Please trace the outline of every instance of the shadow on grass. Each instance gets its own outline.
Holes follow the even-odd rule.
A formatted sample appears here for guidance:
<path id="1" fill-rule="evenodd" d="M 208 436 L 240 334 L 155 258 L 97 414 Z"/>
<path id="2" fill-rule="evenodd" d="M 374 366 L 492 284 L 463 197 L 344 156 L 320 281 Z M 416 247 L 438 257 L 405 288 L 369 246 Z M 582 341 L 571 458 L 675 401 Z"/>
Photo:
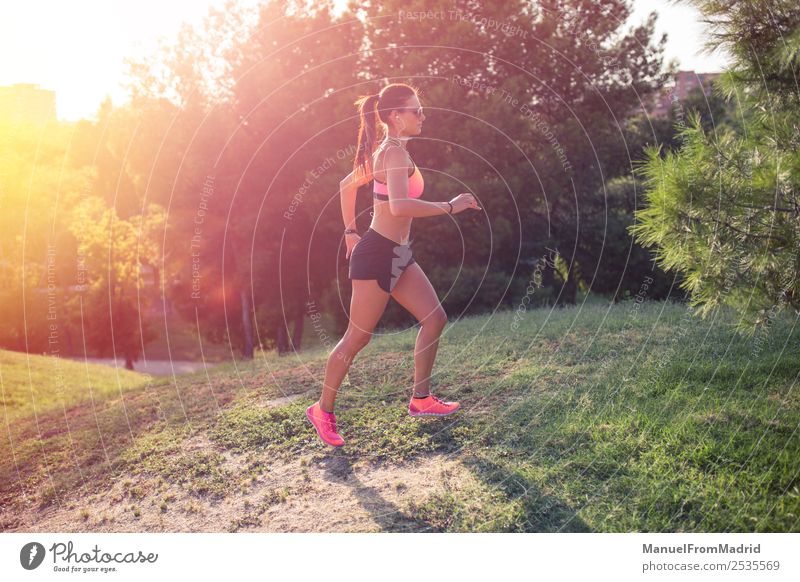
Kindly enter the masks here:
<path id="1" fill-rule="evenodd" d="M 482 457 L 470 456 L 462 462 L 480 480 L 488 486 L 498 488 L 508 500 L 518 502 L 524 518 L 516 531 L 527 532 L 576 532 L 587 533 L 592 531 L 584 521 L 579 518 L 574 510 L 553 496 L 542 493 L 540 489 L 529 480 L 514 470 Z"/>
<path id="2" fill-rule="evenodd" d="M 363 419 L 353 418 L 348 449 L 329 450 L 320 462 L 328 480 L 349 486 L 361 505 L 386 532 L 585 532 L 592 531 L 572 508 L 552 496 L 542 493 L 538 486 L 514 469 L 474 453 L 476 444 L 482 448 L 480 425 L 465 417 L 456 422 L 452 419 L 396 419 L 388 422 L 386 430 L 378 430 L 372 423 L 367 431 Z M 412 499 L 407 507 L 401 507 L 382 496 L 379 490 L 359 480 L 352 463 L 367 458 L 376 462 L 404 463 L 430 455 L 441 455 L 460 462 L 466 472 L 446 470 L 450 474 L 435 487 Z"/>
<path id="3" fill-rule="evenodd" d="M 352 489 L 355 497 L 385 532 L 418 532 L 431 531 L 429 524 L 410 515 L 402 510 L 398 506 L 384 498 L 376 488 L 365 484 L 359 480 L 352 466 L 351 459 L 341 451 L 333 451 L 320 462 L 329 480 L 344 483 Z"/>

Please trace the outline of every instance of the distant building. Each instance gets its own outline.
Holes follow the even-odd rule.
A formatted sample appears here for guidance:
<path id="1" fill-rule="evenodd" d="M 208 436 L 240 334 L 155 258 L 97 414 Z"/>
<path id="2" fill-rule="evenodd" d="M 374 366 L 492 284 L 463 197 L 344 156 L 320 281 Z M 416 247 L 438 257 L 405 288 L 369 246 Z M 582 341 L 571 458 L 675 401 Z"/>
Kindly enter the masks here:
<path id="1" fill-rule="evenodd" d="M 36 84 L 26 84 L 20 83 L 8 86 L 0 86 L 0 121 L 9 122 L 46 123 L 56 120 L 56 97 L 54 91 L 42 89 Z"/>
<path id="2" fill-rule="evenodd" d="M 690 92 L 698 87 L 702 87 L 705 94 L 709 96 L 712 86 L 712 81 L 720 75 L 720 73 L 697 73 L 693 71 L 680 71 L 676 73 L 673 84 L 664 88 L 660 94 L 655 98 L 653 104 L 648 112 L 651 117 L 662 117 L 668 115 L 670 109 L 674 101 L 686 99 Z"/>

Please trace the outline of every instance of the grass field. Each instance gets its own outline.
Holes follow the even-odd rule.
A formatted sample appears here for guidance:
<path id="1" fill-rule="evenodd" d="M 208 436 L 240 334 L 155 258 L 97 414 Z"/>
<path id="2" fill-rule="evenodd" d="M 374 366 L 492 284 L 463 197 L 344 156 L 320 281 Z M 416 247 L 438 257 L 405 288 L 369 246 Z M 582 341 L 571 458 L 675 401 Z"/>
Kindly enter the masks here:
<path id="1" fill-rule="evenodd" d="M 65 407 L 87 402 L 97 399 L 102 400 L 132 389 L 141 388 L 149 377 L 120 368 L 90 365 L 72 360 L 0 350 L 0 394 L 4 418 L 13 424 L 16 419 L 30 417 L 37 413 L 50 413 L 60 411 Z"/>
<path id="2" fill-rule="evenodd" d="M 318 398 L 327 351 L 320 348 L 285 357 L 259 353 L 253 361 L 222 364 L 206 373 L 156 379 L 127 372 L 120 390 L 116 371 L 92 372 L 93 399 L 76 387 L 54 397 L 47 359 L 34 357 L 38 414 L 25 404 L 30 388 L 17 354 L 0 356 L 4 395 L 4 435 L 0 445 L 0 529 L 11 531 L 545 531 L 798 532 L 800 505 L 800 399 L 796 388 L 800 369 L 800 334 L 794 314 L 777 319 L 766 333 L 749 339 L 732 332 L 736 314 L 721 312 L 705 320 L 696 319 L 679 303 L 628 303 L 477 316 L 449 322 L 441 342 L 433 379 L 433 393 L 462 402 L 462 411 L 444 419 L 413 419 L 405 412 L 413 375 L 413 346 L 417 328 L 380 332 L 356 359 L 336 401 L 339 426 L 347 445 L 338 451 L 322 444 L 305 419 L 303 409 Z M 84 364 L 74 370 L 76 386 L 86 377 Z"/>

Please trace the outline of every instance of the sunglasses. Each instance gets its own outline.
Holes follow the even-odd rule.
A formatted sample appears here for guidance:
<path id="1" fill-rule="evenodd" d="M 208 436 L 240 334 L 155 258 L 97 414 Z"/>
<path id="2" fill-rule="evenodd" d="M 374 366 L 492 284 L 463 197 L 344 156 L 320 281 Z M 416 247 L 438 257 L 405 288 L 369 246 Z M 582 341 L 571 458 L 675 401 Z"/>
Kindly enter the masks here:
<path id="1" fill-rule="evenodd" d="M 412 108 L 401 108 L 397 110 L 402 111 L 409 111 L 413 113 L 414 113 L 417 118 L 421 118 L 423 114 L 423 107 L 420 107 L 416 109 Z"/>

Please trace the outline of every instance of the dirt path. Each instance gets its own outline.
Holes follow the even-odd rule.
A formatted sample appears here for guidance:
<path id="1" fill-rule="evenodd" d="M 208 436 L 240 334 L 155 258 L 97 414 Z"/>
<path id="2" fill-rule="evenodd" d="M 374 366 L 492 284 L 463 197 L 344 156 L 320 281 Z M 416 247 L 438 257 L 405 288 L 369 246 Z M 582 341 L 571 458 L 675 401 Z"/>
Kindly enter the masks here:
<path id="1" fill-rule="evenodd" d="M 134 362 L 134 370 L 139 373 L 148 374 L 155 376 L 169 376 L 176 374 L 192 373 L 200 370 L 213 368 L 216 364 L 215 362 L 190 361 L 186 360 L 158 360 L 149 359 Z M 69 357 L 68 359 L 81 362 L 86 362 L 94 364 L 99 364 L 121 368 L 125 366 L 125 359 L 82 357 Z"/>
<path id="2" fill-rule="evenodd" d="M 459 486 L 473 477 L 457 462 L 442 455 L 430 455 L 410 463 L 360 467 L 339 451 L 319 448 L 321 452 L 309 454 L 291 461 L 270 463 L 265 473 L 247 481 L 220 500 L 191 493 L 179 485 L 162 483 L 158 478 L 124 478 L 116 480 L 109 489 L 72 500 L 61 509 L 55 507 L 18 513 L 12 520 L 9 514 L 1 517 L 7 531 L 53 532 L 217 532 L 232 531 L 321 532 L 425 531 L 426 525 L 413 518 L 408 510 L 410 501 L 422 501 L 435 491 Z M 243 473 L 254 458 L 223 453 L 225 459 L 222 468 L 234 475 Z M 202 436 L 191 439 L 188 450 L 204 451 L 213 449 L 213 444 Z"/>
<path id="3" fill-rule="evenodd" d="M 430 529 L 414 506 L 425 502 L 432 494 L 474 486 L 475 478 L 459 461 L 442 454 L 427 454 L 405 463 L 368 463 L 351 452 L 318 444 L 296 458 L 280 460 L 265 452 L 234 453 L 209 440 L 205 434 L 200 433 L 181 443 L 181 453 L 214 459 L 213 467 L 199 479 L 193 477 L 182 485 L 163 475 L 126 473 L 118 477 L 93 481 L 94 490 L 76 489 L 67 493 L 60 506 L 56 503 L 41 510 L 35 500 L 28 503 L 16 496 L 6 500 L 12 502 L 0 507 L 0 531 L 59 532 L 193 532 L 268 531 L 274 532 L 423 531 Z M 304 395 L 300 392 L 253 403 L 262 406 L 283 406 Z M 205 492 L 191 491 L 207 478 L 210 485 Z M 133 400 L 128 398 L 129 409 Z"/>

